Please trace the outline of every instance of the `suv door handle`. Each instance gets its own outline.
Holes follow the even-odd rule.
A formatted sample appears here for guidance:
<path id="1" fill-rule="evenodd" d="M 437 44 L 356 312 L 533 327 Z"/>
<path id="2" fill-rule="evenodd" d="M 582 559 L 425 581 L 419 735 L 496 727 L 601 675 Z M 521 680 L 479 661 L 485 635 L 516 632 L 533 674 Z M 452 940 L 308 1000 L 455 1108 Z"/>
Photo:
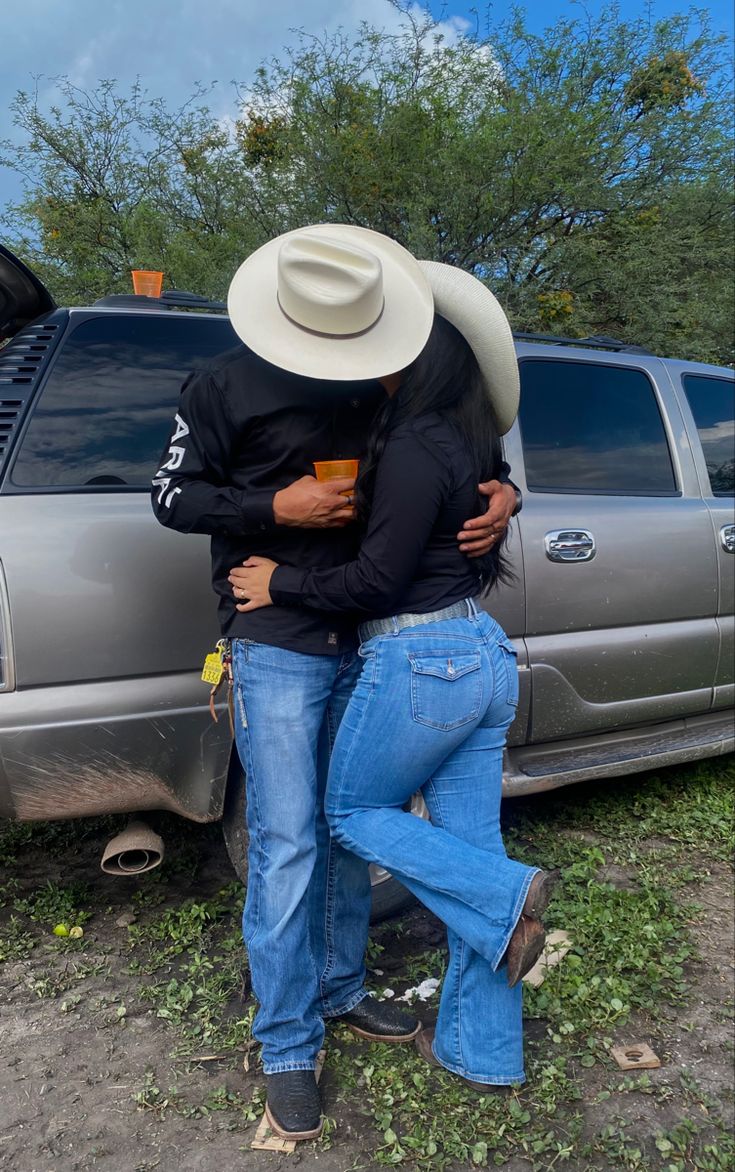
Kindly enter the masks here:
<path id="1" fill-rule="evenodd" d="M 553 562 L 572 562 L 589 561 L 593 559 L 596 553 L 596 547 L 594 537 L 589 531 L 580 529 L 567 529 L 548 532 L 544 538 L 544 545 L 547 557 Z"/>
<path id="2" fill-rule="evenodd" d="M 720 538 L 722 547 L 726 552 L 735 553 L 735 524 L 728 524 L 720 527 Z"/>

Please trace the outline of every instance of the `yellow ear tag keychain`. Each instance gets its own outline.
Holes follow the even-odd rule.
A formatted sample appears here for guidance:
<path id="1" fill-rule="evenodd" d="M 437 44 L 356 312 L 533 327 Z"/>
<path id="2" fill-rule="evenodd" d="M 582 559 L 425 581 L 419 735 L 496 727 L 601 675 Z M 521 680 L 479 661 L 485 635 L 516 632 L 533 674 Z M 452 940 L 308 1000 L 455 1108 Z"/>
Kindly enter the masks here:
<path id="1" fill-rule="evenodd" d="M 230 646 L 228 639 L 221 639 L 217 642 L 215 651 L 206 656 L 201 676 L 202 681 L 211 685 L 210 690 L 209 707 L 213 722 L 218 723 L 218 718 L 215 707 L 215 698 L 226 676 L 229 685 L 228 698 L 228 711 L 231 731 L 234 737 L 234 728 L 232 698 L 232 689 L 233 679 L 232 675 Z"/>
<path id="2" fill-rule="evenodd" d="M 219 644 L 223 641 L 219 641 L 216 650 L 206 656 L 201 676 L 202 681 L 216 687 L 220 684 L 225 673 L 225 666 L 223 660 L 223 649 Z"/>

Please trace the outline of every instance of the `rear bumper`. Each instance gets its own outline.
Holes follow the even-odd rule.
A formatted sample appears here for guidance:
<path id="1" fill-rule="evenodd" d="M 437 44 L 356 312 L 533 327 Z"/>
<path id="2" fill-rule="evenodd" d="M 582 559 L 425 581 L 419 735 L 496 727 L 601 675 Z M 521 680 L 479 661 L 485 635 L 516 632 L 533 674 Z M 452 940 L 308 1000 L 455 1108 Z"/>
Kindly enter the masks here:
<path id="1" fill-rule="evenodd" d="M 196 673 L 29 689 L 0 694 L 0 816 L 26 821 L 63 818 L 152 809 L 170 810 L 197 822 L 213 821 L 221 816 L 231 748 L 229 720 L 221 707 L 219 724 L 212 723 L 207 704 L 206 691 Z"/>

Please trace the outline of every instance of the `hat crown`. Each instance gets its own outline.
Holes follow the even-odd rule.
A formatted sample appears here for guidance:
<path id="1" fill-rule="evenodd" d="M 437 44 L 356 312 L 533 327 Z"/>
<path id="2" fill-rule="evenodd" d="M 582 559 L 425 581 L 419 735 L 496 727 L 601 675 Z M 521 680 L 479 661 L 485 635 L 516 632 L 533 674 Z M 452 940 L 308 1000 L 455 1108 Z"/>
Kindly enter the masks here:
<path id="1" fill-rule="evenodd" d="M 382 263 L 376 255 L 352 243 L 314 232 L 308 234 L 294 233 L 286 239 L 279 250 L 277 286 L 278 302 L 285 315 L 297 325 L 317 333 L 335 336 L 355 335 L 370 329 L 382 314 L 384 302 Z"/>

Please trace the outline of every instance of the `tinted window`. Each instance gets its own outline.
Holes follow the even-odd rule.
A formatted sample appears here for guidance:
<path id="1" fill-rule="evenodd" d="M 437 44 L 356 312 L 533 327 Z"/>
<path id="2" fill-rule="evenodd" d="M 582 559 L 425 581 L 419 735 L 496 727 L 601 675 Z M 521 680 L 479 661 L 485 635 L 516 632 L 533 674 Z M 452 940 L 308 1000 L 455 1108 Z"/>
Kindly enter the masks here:
<path id="1" fill-rule="evenodd" d="M 683 382 L 685 391 L 698 431 L 702 445 L 713 494 L 717 496 L 732 495 L 735 491 L 735 384 L 731 380 L 697 375 L 684 375 Z"/>
<path id="2" fill-rule="evenodd" d="M 83 321 L 65 341 L 35 409 L 12 473 L 12 482 L 20 487 L 125 485 L 148 488 L 169 431 L 183 379 L 190 370 L 239 342 L 227 320 L 201 317 L 173 318 L 139 315 L 101 316 Z"/>
<path id="3" fill-rule="evenodd" d="M 651 382 L 642 371 L 596 363 L 555 360 L 521 360 L 520 421 L 528 486 L 531 491 L 668 495 L 677 489 L 663 424 Z"/>

